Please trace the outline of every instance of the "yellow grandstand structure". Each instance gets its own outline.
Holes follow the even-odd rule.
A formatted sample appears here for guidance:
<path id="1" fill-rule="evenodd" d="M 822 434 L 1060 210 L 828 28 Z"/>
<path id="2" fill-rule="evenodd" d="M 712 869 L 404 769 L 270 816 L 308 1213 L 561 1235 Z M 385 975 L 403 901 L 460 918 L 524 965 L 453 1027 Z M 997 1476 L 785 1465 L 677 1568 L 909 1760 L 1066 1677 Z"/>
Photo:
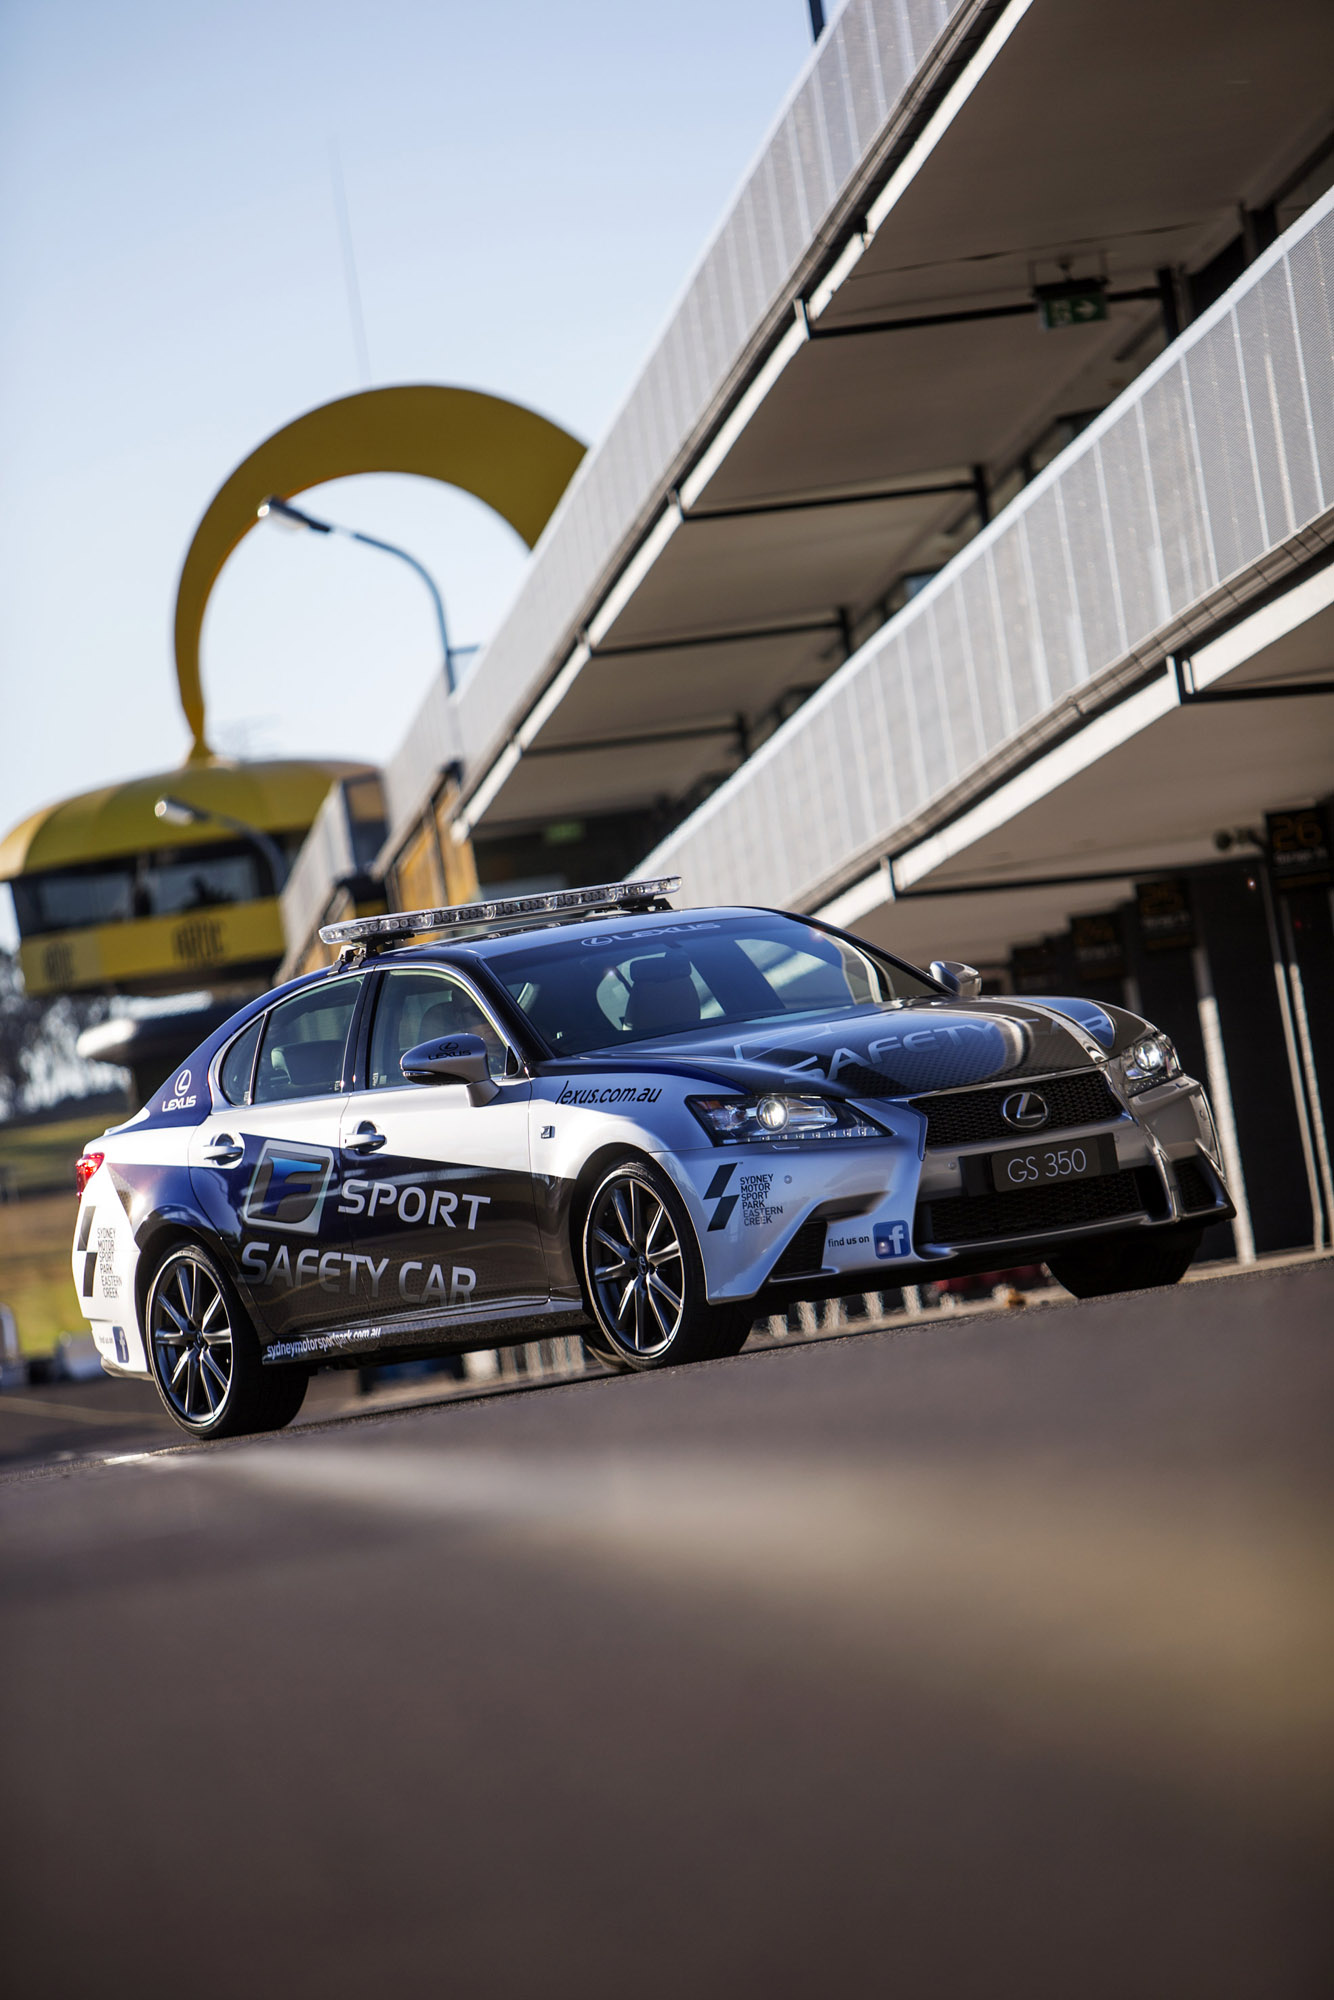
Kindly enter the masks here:
<path id="1" fill-rule="evenodd" d="M 263 983 L 283 957 L 284 943 L 272 865 L 261 845 L 226 823 L 236 822 L 272 840 L 289 864 L 333 782 L 367 772 L 366 766 L 337 761 L 291 760 L 236 764 L 217 759 L 83 793 L 41 810 L 20 824 L 0 844 L 0 878 L 11 885 L 19 930 L 21 971 L 30 994 L 107 990 L 135 994 L 167 993 L 204 985 Z M 163 795 L 180 800 L 202 816 L 192 823 L 175 824 L 154 812 Z"/>

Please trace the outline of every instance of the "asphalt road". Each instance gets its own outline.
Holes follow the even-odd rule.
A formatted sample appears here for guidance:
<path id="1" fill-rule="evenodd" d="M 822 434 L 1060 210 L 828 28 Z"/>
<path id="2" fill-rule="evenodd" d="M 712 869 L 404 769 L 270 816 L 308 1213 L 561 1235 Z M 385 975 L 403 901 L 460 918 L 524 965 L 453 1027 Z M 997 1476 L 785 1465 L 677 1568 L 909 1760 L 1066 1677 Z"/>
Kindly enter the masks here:
<path id="1" fill-rule="evenodd" d="M 96 1376 L 82 1381 L 46 1383 L 0 1395 L 0 1476 L 65 1465 L 76 1470 L 86 1461 L 182 1446 L 183 1434 L 167 1415 L 151 1382 Z M 393 1403 L 420 1403 L 456 1393 L 459 1385 L 440 1375 L 379 1392 L 371 1405 L 358 1394 L 356 1371 L 330 1370 L 313 1377 L 298 1423 L 300 1428 Z"/>
<path id="2" fill-rule="evenodd" d="M 1329 1427 L 1334 1387 L 1334 1265 L 1327 1263 L 1133 1296 L 770 1349 L 710 1365 L 309 1425 L 276 1438 L 12 1472 L 0 1482 L 0 1583 L 5 1607 L 0 1972 L 13 1995 L 366 1996 L 922 1996 L 1102 2000 L 1280 2000 L 1330 1991 L 1328 1878 L 1334 1699 Z"/>

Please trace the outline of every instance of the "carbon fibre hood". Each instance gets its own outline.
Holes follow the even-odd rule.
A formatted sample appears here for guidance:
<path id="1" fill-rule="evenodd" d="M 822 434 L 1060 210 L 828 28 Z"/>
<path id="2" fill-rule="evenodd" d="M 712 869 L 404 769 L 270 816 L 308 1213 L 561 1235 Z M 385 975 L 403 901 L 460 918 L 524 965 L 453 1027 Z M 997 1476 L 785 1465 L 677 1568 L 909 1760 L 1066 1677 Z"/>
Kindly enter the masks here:
<path id="1" fill-rule="evenodd" d="M 1008 998 L 972 1000 L 933 998 L 820 1016 L 803 1015 L 786 1024 L 767 1023 L 753 1031 L 695 1032 L 640 1042 L 615 1052 L 616 1063 L 707 1070 L 743 1081 L 743 1071 L 756 1071 L 755 1081 L 772 1087 L 776 1073 L 816 1079 L 854 1097 L 898 1097 L 1082 1068 L 1126 1045 L 1144 1026 L 1137 1016 L 1077 999 L 1030 1001 Z M 584 1061 L 606 1067 L 606 1058 L 593 1051 Z"/>

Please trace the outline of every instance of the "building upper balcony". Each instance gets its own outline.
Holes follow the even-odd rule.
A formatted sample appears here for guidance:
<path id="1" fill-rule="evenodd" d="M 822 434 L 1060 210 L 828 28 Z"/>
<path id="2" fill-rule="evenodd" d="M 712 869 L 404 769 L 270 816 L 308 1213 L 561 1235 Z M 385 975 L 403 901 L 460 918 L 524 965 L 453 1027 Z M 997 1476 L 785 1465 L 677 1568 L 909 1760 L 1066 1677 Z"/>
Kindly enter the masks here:
<path id="1" fill-rule="evenodd" d="M 1070 902 L 1070 884 L 1102 878 L 1105 896 L 1129 895 L 1134 877 L 1214 860 L 1216 830 L 1263 826 L 1265 812 L 1329 792 L 1334 741 L 1327 691 L 1334 676 L 1334 189 L 1320 199 L 918 594 L 864 644 L 776 735 L 643 862 L 645 874 L 680 873 L 694 902 L 755 901 L 815 909 L 858 927 L 876 909 L 884 920 L 871 931 L 910 955 L 961 926 L 998 947 L 1018 930 L 1041 933 L 1044 886 L 1054 914 Z M 1022 918 L 991 889 L 1032 882 Z"/>

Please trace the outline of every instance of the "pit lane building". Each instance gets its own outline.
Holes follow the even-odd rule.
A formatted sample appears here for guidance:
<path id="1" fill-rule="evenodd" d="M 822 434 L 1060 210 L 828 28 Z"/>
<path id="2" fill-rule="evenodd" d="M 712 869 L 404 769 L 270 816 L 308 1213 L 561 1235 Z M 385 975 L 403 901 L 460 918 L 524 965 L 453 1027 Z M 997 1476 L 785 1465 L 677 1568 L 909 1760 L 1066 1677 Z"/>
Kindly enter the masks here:
<path id="1" fill-rule="evenodd" d="M 622 410 L 569 485 L 504 622 L 458 695 L 433 687 L 384 777 L 389 836 L 379 862 L 397 906 L 440 900 L 456 848 L 470 841 L 483 890 L 679 871 L 690 900 L 773 902 L 822 913 L 910 956 L 970 958 L 997 988 L 1129 999 L 1167 1027 L 1212 1091 L 1239 1200 L 1239 1253 L 1329 1240 L 1334 1221 L 1334 970 L 1329 841 L 1334 736 L 1334 11 L 1322 0 L 1005 0 L 852 0 L 834 14 Z M 290 940 L 307 934 L 329 877 L 309 870 L 288 914 Z"/>

